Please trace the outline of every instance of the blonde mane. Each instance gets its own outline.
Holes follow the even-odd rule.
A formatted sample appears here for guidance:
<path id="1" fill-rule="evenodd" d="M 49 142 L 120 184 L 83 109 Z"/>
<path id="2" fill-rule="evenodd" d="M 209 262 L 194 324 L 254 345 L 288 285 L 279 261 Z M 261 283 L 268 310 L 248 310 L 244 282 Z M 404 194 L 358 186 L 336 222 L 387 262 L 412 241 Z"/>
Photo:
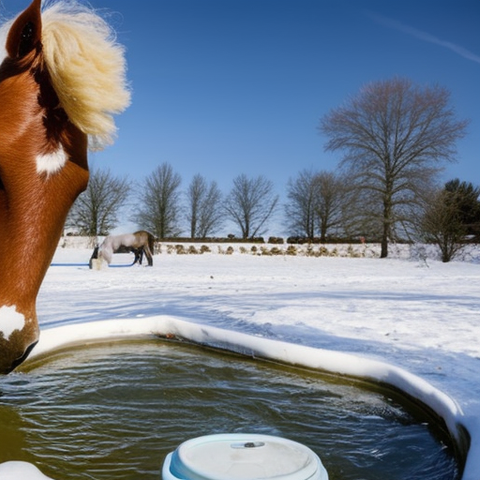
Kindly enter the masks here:
<path id="1" fill-rule="evenodd" d="M 89 149 L 101 149 L 113 142 L 116 130 L 113 114 L 121 113 L 130 103 L 130 93 L 126 79 L 126 62 L 124 56 L 124 48 L 116 42 L 115 33 L 103 19 L 90 9 L 72 1 L 61 1 L 52 4 L 48 4 L 42 14 L 42 41 L 45 60 L 54 88 L 64 109 L 72 123 L 89 136 Z"/>

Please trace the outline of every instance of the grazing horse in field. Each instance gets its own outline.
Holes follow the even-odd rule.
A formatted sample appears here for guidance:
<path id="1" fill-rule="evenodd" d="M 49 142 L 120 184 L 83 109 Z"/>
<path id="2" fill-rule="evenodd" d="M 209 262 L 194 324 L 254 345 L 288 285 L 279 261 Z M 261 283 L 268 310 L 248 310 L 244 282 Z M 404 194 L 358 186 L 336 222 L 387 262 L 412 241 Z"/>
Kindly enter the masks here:
<path id="1" fill-rule="evenodd" d="M 149 266 L 153 266 L 153 258 L 155 237 L 150 233 L 146 231 L 138 231 L 131 234 L 111 235 L 106 237 L 98 249 L 94 250 L 92 258 L 104 259 L 110 265 L 113 253 L 133 252 L 135 256 L 134 263 L 139 262 L 141 265 L 143 254 L 145 254 Z"/>
<path id="2" fill-rule="evenodd" d="M 52 3 L 42 12 L 40 0 L 33 0 L 28 8 L 0 31 L 0 42 L 4 37 L 5 55 L 0 61 L 0 373 L 8 373 L 25 360 L 40 337 L 36 311 L 36 297 L 61 235 L 66 216 L 76 197 L 86 188 L 88 177 L 87 150 L 93 148 L 100 149 L 112 142 L 115 132 L 114 115 L 124 110 L 131 100 L 125 77 L 126 69 L 123 48 L 115 42 L 114 33 L 105 21 L 87 8 L 71 1 Z"/>

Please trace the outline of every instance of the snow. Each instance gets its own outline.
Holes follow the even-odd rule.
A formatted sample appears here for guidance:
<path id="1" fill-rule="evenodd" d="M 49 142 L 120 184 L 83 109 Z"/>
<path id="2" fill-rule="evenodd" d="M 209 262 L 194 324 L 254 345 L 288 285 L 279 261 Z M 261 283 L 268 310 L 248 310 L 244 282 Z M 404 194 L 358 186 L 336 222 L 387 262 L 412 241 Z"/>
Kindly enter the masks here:
<path id="1" fill-rule="evenodd" d="M 154 255 L 154 267 L 110 268 L 89 271 L 87 264 L 92 250 L 85 248 L 57 248 L 53 266 L 49 269 L 38 298 L 37 310 L 41 328 L 41 339 L 31 357 L 62 345 L 109 337 L 136 336 L 153 333 L 184 337 L 194 341 L 251 355 L 385 381 L 404 390 L 430 406 L 444 419 L 452 434 L 460 439 L 458 425 L 466 427 L 471 437 L 471 446 L 462 480 L 480 480 L 480 271 L 479 252 L 472 248 L 462 260 L 443 264 L 431 249 L 392 248 L 392 258 L 384 259 L 374 258 L 378 251 L 376 246 L 356 246 L 360 259 L 341 256 L 315 256 L 315 252 L 297 249 L 297 255 L 265 255 L 273 246 L 264 247 L 263 255 L 252 254 L 251 245 L 232 245 L 234 253 L 226 255 L 229 245 L 210 245 L 211 253 L 196 254 L 177 254 L 174 246 L 162 245 L 161 254 Z M 347 246 L 326 246 L 329 254 L 352 255 L 352 249 Z M 113 264 L 129 264 L 133 256 L 115 254 Z"/>
<path id="2" fill-rule="evenodd" d="M 0 478 L 3 480 L 49 480 L 49 477 L 42 474 L 38 468 L 31 464 L 27 462 L 17 461 L 11 461 L 0 464 Z"/>

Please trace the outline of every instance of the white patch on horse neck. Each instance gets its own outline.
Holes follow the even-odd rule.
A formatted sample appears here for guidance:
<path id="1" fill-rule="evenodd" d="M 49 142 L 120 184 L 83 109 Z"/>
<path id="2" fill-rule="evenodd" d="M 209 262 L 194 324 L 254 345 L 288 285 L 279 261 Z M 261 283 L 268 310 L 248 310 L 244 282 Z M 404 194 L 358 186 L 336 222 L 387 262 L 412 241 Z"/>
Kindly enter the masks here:
<path id="1" fill-rule="evenodd" d="M 48 178 L 48 176 L 57 172 L 64 166 L 67 160 L 67 156 L 62 146 L 60 145 L 59 149 L 55 152 L 48 154 L 43 155 L 39 155 L 36 157 L 37 173 L 46 173 Z"/>
<path id="2" fill-rule="evenodd" d="M 25 324 L 25 316 L 17 311 L 15 306 L 2 306 L 0 309 L 0 333 L 3 333 L 4 339 L 9 340 L 11 334 L 16 330 L 20 331 L 24 328 Z"/>

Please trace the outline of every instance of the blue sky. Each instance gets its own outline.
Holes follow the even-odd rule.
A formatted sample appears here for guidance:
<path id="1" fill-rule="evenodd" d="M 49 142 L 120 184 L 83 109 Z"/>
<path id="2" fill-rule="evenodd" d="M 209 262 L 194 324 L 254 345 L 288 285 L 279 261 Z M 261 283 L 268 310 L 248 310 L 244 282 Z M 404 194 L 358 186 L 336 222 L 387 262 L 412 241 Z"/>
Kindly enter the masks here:
<path id="1" fill-rule="evenodd" d="M 228 192 L 234 177 L 243 173 L 249 176 L 264 175 L 274 183 L 279 194 L 284 197 L 287 180 L 306 168 L 330 170 L 336 167 L 340 153 L 324 153 L 325 140 L 317 129 L 321 117 L 353 95 L 366 83 L 401 76 L 423 85 L 436 83 L 449 89 L 458 119 L 471 119 L 468 136 L 458 143 L 458 163 L 447 166 L 445 180 L 457 177 L 480 185 L 480 0 L 220 0 L 90 0 L 93 6 L 110 12 L 120 40 L 127 48 L 128 74 L 133 93 L 132 104 L 117 120 L 119 135 L 115 145 L 90 157 L 94 165 L 140 181 L 163 162 L 168 162 L 182 176 L 182 186 L 185 190 L 194 174 L 200 173 L 210 180 L 216 180 L 223 192 Z M 0 13 L 15 12 L 27 5 L 28 0 L 0 0 Z"/>

